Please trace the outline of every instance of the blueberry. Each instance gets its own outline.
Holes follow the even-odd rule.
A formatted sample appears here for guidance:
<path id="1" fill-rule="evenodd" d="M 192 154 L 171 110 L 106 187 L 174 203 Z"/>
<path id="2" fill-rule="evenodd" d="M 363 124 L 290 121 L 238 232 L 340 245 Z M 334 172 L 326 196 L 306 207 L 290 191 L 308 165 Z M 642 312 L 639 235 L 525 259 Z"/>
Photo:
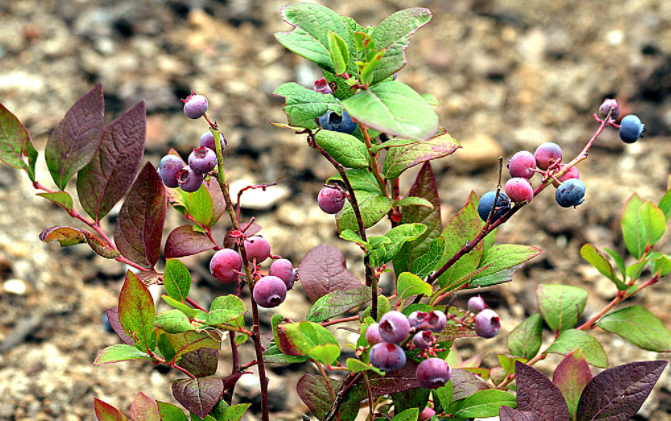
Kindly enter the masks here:
<path id="1" fill-rule="evenodd" d="M 626 115 L 622 120 L 620 124 L 620 128 L 619 133 L 621 139 L 626 143 L 633 143 L 637 141 L 642 135 L 645 130 L 645 125 L 641 123 L 641 120 L 635 115 Z"/>
<path id="2" fill-rule="evenodd" d="M 379 328 L 379 323 L 374 323 L 369 326 L 366 331 L 365 336 L 367 342 L 371 345 L 373 345 L 384 342 L 380 335 Z"/>
<path id="3" fill-rule="evenodd" d="M 187 98 L 182 100 L 184 104 L 184 112 L 186 116 L 192 119 L 198 119 L 204 115 L 208 108 L 208 102 L 205 96 L 196 94 L 192 90 L 192 93 Z"/>
<path id="4" fill-rule="evenodd" d="M 269 275 L 278 277 L 284 281 L 286 285 L 288 290 L 292 289 L 296 278 L 297 273 L 292 264 L 289 260 L 285 259 L 279 259 L 272 262 L 269 269 Z"/>
<path id="5" fill-rule="evenodd" d="M 189 193 L 197 191 L 201 186 L 203 182 L 203 175 L 196 172 L 188 165 L 187 165 L 178 173 L 177 178 L 178 183 L 180 188 L 184 191 Z"/>
<path id="6" fill-rule="evenodd" d="M 499 317 L 496 312 L 490 309 L 485 309 L 476 315 L 475 320 L 475 331 L 478 336 L 485 338 L 492 338 L 496 336 L 499 332 L 501 326 Z"/>
<path id="7" fill-rule="evenodd" d="M 210 272 L 217 281 L 224 283 L 231 283 L 237 279 L 238 275 L 235 271 L 240 271 L 242 267 L 242 258 L 237 252 L 231 249 L 223 249 L 216 252 L 213 256 L 209 264 Z"/>
<path id="8" fill-rule="evenodd" d="M 402 348 L 397 345 L 384 342 L 375 345 L 370 349 L 369 356 L 369 362 L 375 367 L 383 371 L 390 371 L 402 368 L 405 364 L 406 360 L 406 355 Z"/>
<path id="9" fill-rule="evenodd" d="M 286 285 L 282 279 L 274 276 L 266 276 L 257 281 L 253 290 L 253 297 L 255 302 L 260 306 L 266 308 L 270 308 L 278 306 L 285 300 L 287 291 Z"/>
<path id="10" fill-rule="evenodd" d="M 416 378 L 419 385 L 424 388 L 431 389 L 437 389 L 444 386 L 451 379 L 451 370 L 449 364 L 445 361 L 439 358 L 430 358 L 421 362 L 416 369 Z"/>
<path id="11" fill-rule="evenodd" d="M 249 261 L 251 261 L 255 259 L 257 264 L 258 264 L 266 260 L 270 255 L 271 249 L 270 245 L 268 241 L 261 237 L 250 237 L 244 241 L 244 245 L 246 254 Z"/>
<path id="12" fill-rule="evenodd" d="M 512 158 L 508 162 L 508 166 L 511 177 L 522 177 L 528 179 L 532 178 L 535 173 L 532 169 L 536 169 L 536 161 L 533 154 L 527 151 L 520 151 L 515 153 Z"/>
<path id="13" fill-rule="evenodd" d="M 507 181 L 505 185 L 505 191 L 510 200 L 516 203 L 525 201 L 530 202 L 534 195 L 533 189 L 529 181 L 525 178 L 519 177 L 515 177 Z"/>
<path id="14" fill-rule="evenodd" d="M 447 317 L 444 312 L 438 310 L 434 310 L 429 313 L 427 319 L 427 329 L 433 332 L 441 332 L 445 328 L 447 321 Z"/>
<path id="15" fill-rule="evenodd" d="M 487 306 L 484 300 L 479 296 L 474 296 L 470 298 L 469 298 L 467 306 L 469 311 L 475 314 L 477 314 L 484 310 Z"/>
<path id="16" fill-rule="evenodd" d="M 178 187 L 179 185 L 177 177 L 180 172 L 185 166 L 185 164 L 180 157 L 173 155 L 165 155 L 161 160 L 158 168 L 158 172 L 163 182 L 167 187 L 174 188 Z"/>
<path id="17" fill-rule="evenodd" d="M 214 142 L 214 136 L 210 130 L 202 134 L 199 142 L 200 146 L 204 146 L 216 152 L 216 146 Z M 225 149 L 226 143 L 223 133 L 220 133 L 220 137 L 222 152 L 223 153 Z"/>
<path id="18" fill-rule="evenodd" d="M 558 178 L 559 181 L 563 183 L 564 182 L 570 179 L 578 179 L 579 177 L 579 172 L 577 168 L 575 167 L 571 167 L 568 171 Z M 557 181 L 553 181 L 553 186 L 558 188 L 560 184 Z M 563 170 L 566 165 L 562 164 L 558 169 Z"/>
<path id="19" fill-rule="evenodd" d="M 578 179 L 569 179 L 557 188 L 555 195 L 556 201 L 560 206 L 565 207 L 577 206 L 583 203 L 586 188 L 584 183 Z"/>
<path id="20" fill-rule="evenodd" d="M 435 341 L 431 331 L 425 330 L 415 334 L 413 338 L 413 343 L 418 349 L 423 350 L 427 349 L 433 345 Z"/>
<path id="21" fill-rule="evenodd" d="M 545 142 L 539 146 L 536 150 L 534 154 L 534 159 L 535 157 L 537 167 L 542 170 L 546 170 L 553 164 L 561 160 L 562 156 L 562 151 L 560 147 L 556 143 L 550 142 Z"/>
<path id="22" fill-rule="evenodd" d="M 493 206 L 496 195 L 496 191 L 491 191 L 484 194 L 480 200 L 478 206 L 478 214 L 483 221 L 487 221 L 491 210 Z M 503 216 L 510 207 L 510 200 L 507 195 L 500 191 L 496 207 L 497 209 L 493 217 L 492 222 Z"/>
<path id="23" fill-rule="evenodd" d="M 605 118 L 612 107 L 613 111 L 611 115 L 611 120 L 615 120 L 619 117 L 620 111 L 620 107 L 616 99 L 610 99 L 606 98 L 603 102 L 599 109 L 600 114 Z"/>
<path id="24" fill-rule="evenodd" d="M 342 111 L 342 117 L 333 111 L 329 111 L 325 114 L 318 118 L 321 126 L 324 130 L 328 130 L 333 131 L 350 134 L 354 132 L 357 127 L 357 125 L 351 118 L 345 110 Z"/>
<path id="25" fill-rule="evenodd" d="M 342 191 L 338 189 L 327 187 L 323 187 L 320 191 L 318 195 L 318 204 L 321 210 L 328 214 L 334 214 L 339 212 L 344 206 L 346 198 Z"/>
<path id="26" fill-rule="evenodd" d="M 379 326 L 380 335 L 385 342 L 390 343 L 399 343 L 405 340 L 408 336 L 410 332 L 410 324 L 407 317 L 403 313 L 396 311 L 388 311 L 380 320 L 380 328 Z"/>
<path id="27" fill-rule="evenodd" d="M 188 163 L 191 168 L 198 174 L 206 174 L 213 170 L 217 165 L 217 160 L 216 153 L 207 147 L 202 146 L 194 149 L 188 158 Z"/>
<path id="28" fill-rule="evenodd" d="M 429 313 L 420 311 L 415 311 L 408 316 L 408 320 L 411 326 L 412 327 L 418 330 L 428 329 L 428 319 Z"/>

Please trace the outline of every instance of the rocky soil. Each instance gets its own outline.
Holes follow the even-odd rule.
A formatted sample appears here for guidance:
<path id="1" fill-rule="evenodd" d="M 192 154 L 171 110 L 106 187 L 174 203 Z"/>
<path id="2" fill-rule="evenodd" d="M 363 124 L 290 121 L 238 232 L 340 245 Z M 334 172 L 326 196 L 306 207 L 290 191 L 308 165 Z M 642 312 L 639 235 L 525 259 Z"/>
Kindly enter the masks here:
<path id="1" fill-rule="evenodd" d="M 578 153 L 597 127 L 591 115 L 605 97 L 619 97 L 624 113 L 637 113 L 648 127 L 644 141 L 624 146 L 613 129 L 603 134 L 579 170 L 587 186 L 586 203 L 575 210 L 558 208 L 551 194 L 541 195 L 499 231 L 499 242 L 535 245 L 548 251 L 515 275 L 514 282 L 481 292 L 503 317 L 506 334 L 525 316 L 537 312 L 534 289 L 538 283 L 562 283 L 581 286 L 591 291 L 585 315 L 593 314 L 614 297 L 614 287 L 579 257 L 579 248 L 587 242 L 625 252 L 618 219 L 624 201 L 634 192 L 657 202 L 667 187 L 671 149 L 671 1 L 480 0 L 437 1 L 376 0 L 362 1 L 342 0 L 329 7 L 372 26 L 396 10 L 416 6 L 431 8 L 434 19 L 416 34 L 408 51 L 409 65 L 399 75 L 401 81 L 437 97 L 442 125 L 463 144 L 463 149 L 434 165 L 440 187 L 445 221 L 464 204 L 471 189 L 481 194 L 496 187 L 499 158 L 550 140 L 561 144 L 567 156 Z M 148 102 L 147 159 L 156 164 L 171 146 L 186 157 L 206 127 L 183 117 L 180 100 L 192 89 L 209 97 L 211 114 L 221 124 L 229 142 L 227 166 L 229 177 L 242 185 L 277 181 L 266 194 L 246 196 L 243 215 L 256 217 L 275 253 L 298 262 L 315 245 L 328 242 L 346 252 L 352 271 L 362 274 L 358 249 L 339 240 L 333 219 L 317 210 L 316 193 L 333 170 L 297 135 L 270 125 L 270 121 L 284 122 L 281 100 L 271 94 L 281 83 L 292 80 L 309 87 L 319 76 L 318 69 L 281 47 L 272 33 L 289 30 L 278 11 L 284 0 L 0 0 L 0 101 L 24 122 L 41 152 L 50 133 L 74 101 L 100 80 L 104 85 L 107 116 L 110 120 L 138 101 Z M 82 246 L 65 249 L 41 243 L 36 236 L 47 227 L 72 223 L 60 209 L 39 198 L 24 175 L 4 165 L 0 167 L 0 393 L 0 420 L 93 420 L 93 396 L 126 410 L 139 390 L 158 400 L 173 402 L 169 385 L 179 374 L 138 362 L 92 367 L 97 351 L 118 341 L 100 323 L 104 308 L 114 307 L 126 268 L 118 263 L 97 258 Z M 271 369 L 273 420 L 296 420 L 306 410 L 292 389 L 303 371 L 314 372 L 311 366 Z M 637 419 L 671 420 L 671 376 L 667 370 Z M 643 352 L 615 336 L 597 333 L 609 353 L 611 366 L 634 360 L 667 359 L 668 355 Z M 194 298 L 202 303 L 228 291 L 213 282 L 207 270 L 207 255 L 184 259 L 195 275 Z M 659 283 L 631 301 L 645 305 L 671 327 L 668 281 Z M 498 364 L 494 352 L 507 352 L 504 334 L 495 339 L 460 342 L 464 358 L 486 350 L 484 365 Z M 308 309 L 308 300 L 295 292 L 277 312 L 300 319 Z M 237 399 L 259 405 L 254 376 L 243 376 Z M 538 366 L 548 373 L 561 360 L 554 355 Z M 45 165 L 38 167 L 38 180 L 52 188 Z M 218 375 L 229 373 L 229 356 L 223 351 Z M 171 212 L 167 226 L 176 227 L 182 221 L 176 212 Z M 228 227 L 222 221 L 215 234 L 220 238 Z M 403 190 L 412 183 L 412 171 L 403 181 Z M 661 249 L 668 254 L 671 245 L 665 237 Z M 243 359 L 252 359 L 252 349 L 243 349 Z M 254 411 L 245 420 L 256 420 Z"/>

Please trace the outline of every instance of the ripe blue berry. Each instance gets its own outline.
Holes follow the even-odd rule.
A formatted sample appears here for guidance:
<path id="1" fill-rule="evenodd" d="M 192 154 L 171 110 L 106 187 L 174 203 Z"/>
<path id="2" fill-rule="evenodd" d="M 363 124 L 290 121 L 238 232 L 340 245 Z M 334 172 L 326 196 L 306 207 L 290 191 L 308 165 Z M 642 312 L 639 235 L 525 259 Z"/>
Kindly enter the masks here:
<path id="1" fill-rule="evenodd" d="M 418 349 L 423 350 L 427 349 L 433 345 L 435 341 L 431 331 L 425 330 L 415 334 L 413 338 L 413 343 Z"/>
<path id="2" fill-rule="evenodd" d="M 194 149 L 190 155 L 188 159 L 188 164 L 196 173 L 201 174 L 206 174 L 213 170 L 217 165 L 217 160 L 216 153 L 210 149 L 206 147 L 200 147 Z"/>
<path id="3" fill-rule="evenodd" d="M 329 111 L 325 114 L 318 118 L 321 126 L 324 130 L 328 130 L 333 131 L 350 134 L 354 132 L 357 127 L 357 125 L 351 118 L 345 110 L 342 111 L 342 117 L 333 111 Z"/>
<path id="4" fill-rule="evenodd" d="M 231 249 L 223 249 L 216 252 L 213 256 L 210 262 L 210 272 L 217 281 L 224 283 L 231 283 L 237 279 L 238 275 L 235 271 L 240 271 L 242 267 L 242 258 L 237 252 Z"/>
<path id="5" fill-rule="evenodd" d="M 519 177 L 515 177 L 507 181 L 505 185 L 505 191 L 510 200 L 516 203 L 526 201 L 528 202 L 532 200 L 533 196 L 533 189 L 529 181 L 525 178 Z"/>
<path id="6" fill-rule="evenodd" d="M 258 264 L 264 261 L 269 257 L 271 250 L 270 245 L 268 241 L 261 237 L 250 237 L 244 241 L 244 245 L 246 254 L 249 261 L 256 259 L 256 263 Z"/>
<path id="7" fill-rule="evenodd" d="M 402 348 L 396 345 L 384 342 L 375 345 L 370 349 L 369 356 L 369 362 L 375 367 L 386 372 L 402 368 L 405 364 L 406 360 L 406 355 Z"/>
<path id="8" fill-rule="evenodd" d="M 257 281 L 253 290 L 253 297 L 255 302 L 260 306 L 266 308 L 270 308 L 275 307 L 285 301 L 287 291 L 285 282 L 276 276 L 266 276 Z"/>
<path id="9" fill-rule="evenodd" d="M 416 375 L 417 381 L 421 387 L 429 389 L 437 389 L 444 386 L 451 378 L 451 370 L 449 364 L 445 361 L 439 358 L 429 358 L 420 363 L 416 370 Z"/>
<path id="10" fill-rule="evenodd" d="M 346 198 L 341 190 L 328 187 L 323 187 L 320 191 L 318 195 L 318 204 L 321 210 L 328 214 L 334 214 L 339 212 L 344 206 Z"/>
<path id="11" fill-rule="evenodd" d="M 542 170 L 546 170 L 552 165 L 561 160 L 562 156 L 562 151 L 560 147 L 556 143 L 550 142 L 545 142 L 538 147 L 534 153 L 534 157 L 536 161 L 537 167 Z"/>
<path id="12" fill-rule="evenodd" d="M 208 108 L 208 102 L 205 96 L 196 94 L 192 90 L 192 93 L 187 98 L 182 100 L 184 104 L 184 112 L 186 116 L 192 119 L 198 119 L 204 115 Z"/>
<path id="13" fill-rule="evenodd" d="M 619 133 L 621 139 L 626 143 L 633 143 L 637 141 L 642 135 L 645 130 L 645 125 L 641 123 L 641 120 L 635 115 L 626 115 L 622 120 L 620 124 L 620 128 Z"/>
<path id="14" fill-rule="evenodd" d="M 556 201 L 560 206 L 565 207 L 577 206 L 583 203 L 586 188 L 584 183 L 578 179 L 569 179 L 557 188 L 555 195 Z"/>
<path id="15" fill-rule="evenodd" d="M 161 160 L 158 168 L 158 172 L 163 182 L 166 186 L 171 188 L 175 188 L 179 186 L 178 179 L 178 175 L 182 170 L 185 166 L 185 164 L 180 157 L 173 155 L 165 155 Z"/>
<path id="16" fill-rule="evenodd" d="M 410 326 L 418 330 L 428 329 L 428 319 L 429 313 L 420 311 L 415 311 L 408 316 L 408 320 L 410 324 Z"/>
<path id="17" fill-rule="evenodd" d="M 600 114 L 605 118 L 612 107 L 613 111 L 611 115 L 612 120 L 616 120 L 619 116 L 620 112 L 620 107 L 616 99 L 610 99 L 606 98 L 603 102 L 599 109 Z"/>
<path id="18" fill-rule="evenodd" d="M 557 178 L 562 183 L 570 179 L 579 179 L 579 173 L 578 169 L 574 166 L 575 167 L 572 167 L 565 173 L 561 176 Z M 557 181 L 553 181 L 553 186 L 558 188 L 560 184 Z M 563 170 L 565 166 L 563 163 L 559 168 Z"/>
<path id="19" fill-rule="evenodd" d="M 278 277 L 284 281 L 286 285 L 288 290 L 292 289 L 296 278 L 296 271 L 293 267 L 292 263 L 286 259 L 279 259 L 272 262 L 269 269 L 269 275 Z"/>
<path id="20" fill-rule="evenodd" d="M 428 314 L 427 321 L 427 327 L 430 331 L 434 332 L 438 332 L 442 331 L 445 327 L 447 322 L 447 317 L 443 311 L 437 310 L 433 310 Z"/>
<path id="21" fill-rule="evenodd" d="M 380 335 L 379 328 L 379 323 L 374 323 L 369 326 L 366 331 L 365 336 L 366 340 L 368 344 L 373 345 L 384 342 Z"/>
<path id="22" fill-rule="evenodd" d="M 204 146 L 216 152 L 216 146 L 214 142 L 214 136 L 210 130 L 202 134 L 200 138 L 200 146 Z M 226 143 L 223 133 L 220 133 L 220 137 L 222 152 L 223 153 L 225 149 Z"/>
<path id="23" fill-rule="evenodd" d="M 410 332 L 410 324 L 407 317 L 403 313 L 396 311 L 389 311 L 380 320 L 380 328 L 379 326 L 380 335 L 385 342 L 390 343 L 399 343 L 405 340 L 408 336 Z"/>
<path id="24" fill-rule="evenodd" d="M 501 326 L 499 317 L 496 312 L 490 309 L 485 309 L 476 315 L 475 320 L 475 331 L 478 336 L 485 338 L 492 338 L 496 336 L 499 332 Z"/>
<path id="25" fill-rule="evenodd" d="M 484 194 L 480 200 L 478 206 L 478 214 L 483 221 L 487 221 L 491 210 L 494 205 L 494 201 L 496 197 L 496 191 L 491 191 Z M 501 217 L 510 207 L 510 200 L 507 195 L 500 191 L 496 206 L 497 210 L 493 216 L 492 222 Z"/>
<path id="26" fill-rule="evenodd" d="M 470 298 L 469 298 L 467 306 L 469 311 L 475 314 L 477 314 L 487 308 L 487 306 L 483 298 L 479 296 L 474 296 Z"/>
<path id="27" fill-rule="evenodd" d="M 177 178 L 179 186 L 183 191 L 191 193 L 197 191 L 201 186 L 203 182 L 203 175 L 196 172 L 188 165 L 179 172 Z"/>
<path id="28" fill-rule="evenodd" d="M 534 157 L 530 152 L 526 151 L 520 151 L 515 153 L 512 158 L 508 162 L 508 166 L 511 177 L 522 177 L 528 179 L 532 178 L 535 173 L 532 169 L 536 169 L 536 161 Z"/>

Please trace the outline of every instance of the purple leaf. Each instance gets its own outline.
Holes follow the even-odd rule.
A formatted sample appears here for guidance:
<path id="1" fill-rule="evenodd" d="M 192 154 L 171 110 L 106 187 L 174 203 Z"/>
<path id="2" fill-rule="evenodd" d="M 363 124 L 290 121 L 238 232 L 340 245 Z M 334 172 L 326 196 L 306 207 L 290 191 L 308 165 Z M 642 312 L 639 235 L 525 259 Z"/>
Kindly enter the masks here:
<path id="1" fill-rule="evenodd" d="M 331 407 L 332 401 L 328 387 L 323 377 L 317 375 L 305 374 L 299 381 L 296 388 L 298 394 L 301 399 L 308 407 L 315 417 L 322 419 Z M 340 386 L 341 381 L 331 380 L 331 387 L 337 390 Z"/>
<path id="2" fill-rule="evenodd" d="M 575 417 L 578 403 L 583 390 L 592 378 L 592 374 L 588 364 L 583 355 L 581 350 L 578 349 L 570 353 L 555 369 L 552 381 L 560 390 L 566 400 L 571 416 Z"/>
<path id="3" fill-rule="evenodd" d="M 481 390 L 491 389 L 491 386 L 483 381 L 480 377 L 474 375 L 463 369 L 452 369 L 453 402 L 454 401 L 460 400 L 472 395 Z"/>
<path id="4" fill-rule="evenodd" d="M 132 404 L 130 410 L 130 416 L 133 421 L 161 421 L 161 416 L 160 416 L 157 402 L 152 399 L 141 392 L 139 392 Z"/>
<path id="5" fill-rule="evenodd" d="M 416 258 L 424 254 L 428 251 L 430 243 L 439 236 L 442 230 L 440 207 L 440 202 L 435 177 L 429 162 L 424 163 L 417 176 L 406 197 L 420 197 L 426 199 L 433 205 L 433 209 L 421 206 L 415 206 L 401 207 L 402 219 L 401 224 L 414 223 L 421 223 L 427 226 L 426 230 L 420 237 L 413 241 L 405 243 L 393 261 L 394 267 L 397 273 L 401 273 L 409 270 L 412 263 Z"/>
<path id="6" fill-rule="evenodd" d="M 224 386 L 222 380 L 215 377 L 211 376 L 207 377 L 193 379 L 189 378 L 176 380 L 172 385 L 172 390 L 174 398 L 187 409 L 202 418 L 205 418 L 212 408 L 220 399 L 224 391 Z"/>
<path id="7" fill-rule="evenodd" d="M 373 395 L 378 396 L 401 392 L 419 387 L 416 377 L 416 371 L 419 364 L 415 360 L 409 359 L 403 368 L 388 373 L 383 377 L 373 374 L 369 374 L 369 381 Z M 365 385 L 360 385 L 357 387 L 365 387 Z"/>
<path id="8" fill-rule="evenodd" d="M 94 397 L 94 409 L 96 417 L 99 421 L 127 421 L 127 419 L 119 410 L 112 406 Z"/>
<path id="9" fill-rule="evenodd" d="M 629 363 L 606 370 L 600 373 L 589 382 L 583 391 L 577 409 L 576 421 L 598 420 L 619 421 L 625 421 L 631 419 L 638 411 L 646 399 L 668 363 L 667 361 L 646 361 Z"/>
<path id="10" fill-rule="evenodd" d="M 180 365 L 196 377 L 207 377 L 215 374 L 218 363 L 219 350 L 211 348 L 200 348 L 183 355 Z"/>
<path id="11" fill-rule="evenodd" d="M 98 83 L 93 89 L 83 96 L 72 106 L 63 119 L 53 131 L 48 141 L 45 151 L 45 157 L 51 176 L 60 190 L 64 190 L 70 178 L 89 163 L 99 149 L 101 143 L 104 124 L 104 102 L 102 84 Z"/>
<path id="12" fill-rule="evenodd" d="M 110 325 L 114 331 L 125 344 L 133 346 L 135 342 L 125 332 L 119 320 L 118 308 L 111 308 L 105 310 Z"/>
<path id="13" fill-rule="evenodd" d="M 560 390 L 543 374 L 531 367 L 516 360 L 515 369 L 517 388 L 518 410 L 531 412 L 538 416 L 538 419 L 542 421 L 570 421 L 571 419 L 567 404 Z"/>
<path id="14" fill-rule="evenodd" d="M 166 189 L 152 164 L 147 162 L 131 189 L 120 211 L 117 224 L 115 228 L 115 242 L 122 255 L 137 264 L 151 270 L 159 259 L 162 234 L 167 210 L 167 200 Z"/>
<path id="15" fill-rule="evenodd" d="M 323 296 L 333 291 L 344 291 L 361 285 L 360 280 L 346 268 L 346 261 L 344 256 L 338 249 L 329 245 L 323 244 L 314 248 L 308 252 L 301 262 L 298 272 L 301 283 L 309 299 L 313 303 Z"/>
<path id="16" fill-rule="evenodd" d="M 153 351 L 156 343 L 155 333 L 153 323 L 155 315 L 155 309 L 153 300 L 151 294 L 145 284 L 135 275 L 129 269 L 119 295 L 119 305 L 118 310 L 119 320 L 127 335 L 135 340 L 136 347 L 143 351 Z"/>
<path id="17" fill-rule="evenodd" d="M 55 240 L 59 242 L 62 248 L 82 243 L 87 243 L 95 253 L 105 258 L 114 259 L 120 256 L 121 254 L 104 241 L 95 235 L 87 231 L 71 227 L 63 226 L 58 226 L 45 229 L 39 236 L 41 241 L 48 243 Z"/>
<path id="18" fill-rule="evenodd" d="M 522 411 L 504 406 L 501 406 L 500 411 L 500 421 L 538 421 L 539 419 L 534 413 L 530 412 Z"/>
<path id="19" fill-rule="evenodd" d="M 105 216 L 129 189 L 141 164 L 146 138 L 146 114 L 144 100 L 120 116 L 103 130 L 101 146 L 91 161 L 79 173 L 77 179 L 77 189 L 82 206 L 91 217 L 98 221 Z"/>
<path id="20" fill-rule="evenodd" d="M 186 225 L 174 229 L 168 236 L 164 249 L 164 254 L 166 259 L 170 259 L 193 255 L 208 250 L 214 249 L 217 246 L 203 233 L 194 231 L 192 226 Z"/>
<path id="21" fill-rule="evenodd" d="M 15 116 L 0 103 L 0 160 L 13 167 L 25 170 L 32 182 L 35 182 L 35 165 L 38 154 L 34 147 L 29 133 L 25 127 L 16 116 Z M 28 163 L 24 162 L 23 156 L 28 157 Z"/>

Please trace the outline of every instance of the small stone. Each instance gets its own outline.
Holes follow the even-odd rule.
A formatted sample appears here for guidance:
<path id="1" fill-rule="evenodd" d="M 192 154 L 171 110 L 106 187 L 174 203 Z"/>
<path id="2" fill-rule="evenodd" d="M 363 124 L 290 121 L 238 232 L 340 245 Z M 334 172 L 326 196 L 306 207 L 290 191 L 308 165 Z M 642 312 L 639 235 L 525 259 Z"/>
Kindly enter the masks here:
<path id="1" fill-rule="evenodd" d="M 457 159 L 451 160 L 445 160 L 446 164 L 453 166 L 460 171 L 469 172 L 491 167 L 498 164 L 498 158 L 504 154 L 503 149 L 499 143 L 491 136 L 484 134 L 478 134 L 474 136 L 466 139 L 461 142 L 463 148 L 456 151 L 454 155 L 458 155 Z"/>
<path id="2" fill-rule="evenodd" d="M 21 296 L 26 294 L 27 290 L 27 285 L 23 280 L 17 279 L 11 279 L 3 282 L 3 291 L 12 294 Z"/>

